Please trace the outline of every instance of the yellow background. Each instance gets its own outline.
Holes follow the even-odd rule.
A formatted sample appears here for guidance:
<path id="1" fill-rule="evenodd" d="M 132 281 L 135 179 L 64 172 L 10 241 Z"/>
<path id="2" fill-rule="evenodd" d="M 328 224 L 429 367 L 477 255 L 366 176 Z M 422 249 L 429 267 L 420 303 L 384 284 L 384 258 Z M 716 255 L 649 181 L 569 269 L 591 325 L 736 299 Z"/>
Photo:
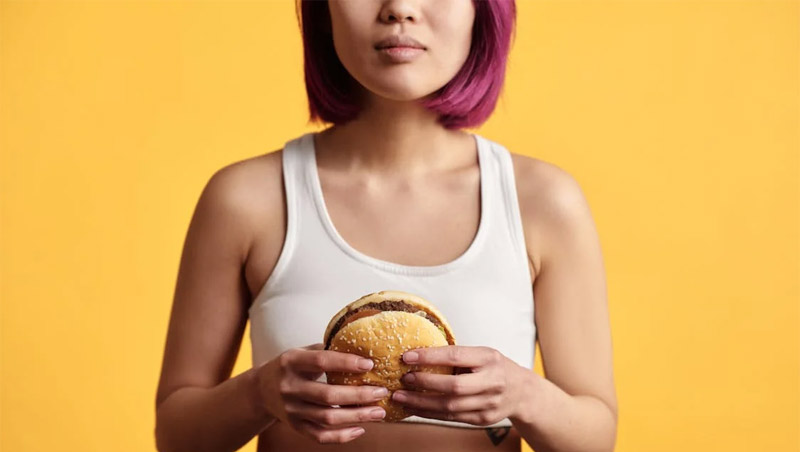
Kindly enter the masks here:
<path id="1" fill-rule="evenodd" d="M 504 94 L 493 117 L 477 131 L 512 150 L 552 162 L 572 173 L 586 191 L 600 234 L 607 268 L 620 417 L 617 452 L 799 450 L 798 233 L 799 7 L 794 1 L 518 1 L 518 26 Z M 3 451 L 154 451 L 154 400 L 181 246 L 194 205 L 209 175 L 226 164 L 280 148 L 285 141 L 308 130 L 299 33 L 291 0 L 233 2 L 9 1 L 2 2 L 0 87 L 2 216 L 2 407 L 0 447 Z M 251 366 L 247 330 L 234 376 Z"/>

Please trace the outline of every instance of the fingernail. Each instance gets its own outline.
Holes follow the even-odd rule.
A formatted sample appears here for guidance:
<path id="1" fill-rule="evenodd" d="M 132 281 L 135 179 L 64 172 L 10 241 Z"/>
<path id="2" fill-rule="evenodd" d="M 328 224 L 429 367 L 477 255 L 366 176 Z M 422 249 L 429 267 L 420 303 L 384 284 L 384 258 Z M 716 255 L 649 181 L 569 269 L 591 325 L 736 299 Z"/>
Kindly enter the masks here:
<path id="1" fill-rule="evenodd" d="M 413 383 L 415 380 L 416 379 L 413 373 L 407 373 L 403 378 L 404 382 L 409 383 Z"/>
<path id="2" fill-rule="evenodd" d="M 350 436 L 351 438 L 355 438 L 361 435 L 365 432 L 365 429 L 360 427 L 351 431 Z"/>
<path id="3" fill-rule="evenodd" d="M 382 388 L 378 388 L 373 391 L 373 396 L 378 398 L 382 398 L 388 395 L 388 389 L 383 387 Z"/>
<path id="4" fill-rule="evenodd" d="M 359 369 L 368 370 L 372 369 L 372 368 L 374 364 L 372 360 L 364 359 L 359 359 L 357 365 Z"/>
<path id="5" fill-rule="evenodd" d="M 404 402 L 408 399 L 404 392 L 399 391 L 395 391 L 393 395 L 393 399 L 400 402 Z"/>
<path id="6" fill-rule="evenodd" d="M 407 352 L 403 354 L 403 358 L 406 363 L 413 363 L 417 361 L 418 359 L 418 353 L 414 352 Z"/>
<path id="7" fill-rule="evenodd" d="M 384 409 L 379 408 L 374 410 L 370 411 L 370 417 L 373 419 L 382 419 L 385 417 L 386 413 Z"/>

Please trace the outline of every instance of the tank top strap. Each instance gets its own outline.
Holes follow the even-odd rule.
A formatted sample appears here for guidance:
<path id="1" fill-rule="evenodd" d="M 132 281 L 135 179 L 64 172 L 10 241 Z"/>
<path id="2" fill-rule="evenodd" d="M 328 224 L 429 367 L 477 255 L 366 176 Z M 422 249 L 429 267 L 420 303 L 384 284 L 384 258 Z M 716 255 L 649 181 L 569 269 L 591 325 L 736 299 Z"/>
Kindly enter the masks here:
<path id="1" fill-rule="evenodd" d="M 303 206 L 307 204 L 309 193 L 307 179 L 304 169 L 306 165 L 304 164 L 303 147 L 301 141 L 305 135 L 286 141 L 281 152 L 282 177 L 285 196 L 286 210 L 286 230 L 282 250 L 276 263 L 262 290 L 262 296 L 265 288 L 275 285 L 275 281 L 282 277 L 294 254 L 300 232 L 300 225 L 303 220 Z"/>
<path id="2" fill-rule="evenodd" d="M 496 228 L 496 233 L 506 234 L 510 239 L 512 246 L 511 252 L 519 265 L 528 270 L 528 257 L 521 214 L 517 192 L 513 162 L 510 151 L 502 145 L 494 141 L 480 137 L 487 142 L 485 147 L 490 157 L 486 159 L 492 161 L 492 183 L 496 188 L 493 200 L 495 205 L 494 220 Z"/>

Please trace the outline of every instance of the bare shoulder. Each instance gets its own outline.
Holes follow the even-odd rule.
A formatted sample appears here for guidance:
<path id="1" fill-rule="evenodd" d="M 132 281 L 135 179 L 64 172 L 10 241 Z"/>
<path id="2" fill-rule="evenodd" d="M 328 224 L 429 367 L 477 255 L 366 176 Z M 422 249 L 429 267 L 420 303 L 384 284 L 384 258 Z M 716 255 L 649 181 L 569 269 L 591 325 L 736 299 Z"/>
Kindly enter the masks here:
<path id="1" fill-rule="evenodd" d="M 209 182 L 209 186 L 215 186 L 220 193 L 224 193 L 233 202 L 244 205 L 257 201 L 257 197 L 265 195 L 281 195 L 270 188 L 279 188 L 282 175 L 281 158 L 282 150 L 278 149 L 265 154 L 230 163 L 216 171 Z"/>
<path id="2" fill-rule="evenodd" d="M 242 243 L 246 257 L 259 233 L 270 226 L 271 222 L 283 224 L 283 217 L 275 214 L 282 211 L 283 198 L 282 187 L 282 150 L 278 149 L 265 154 L 231 163 L 217 170 L 210 179 L 204 190 L 211 197 L 217 198 L 217 203 L 225 208 L 225 212 L 229 213 L 247 229 L 246 239 Z"/>
<path id="3" fill-rule="evenodd" d="M 542 213 L 556 215 L 556 220 L 559 215 L 568 214 L 568 210 L 577 208 L 586 201 L 582 190 L 576 179 L 564 169 L 552 163 L 532 157 L 512 153 L 516 181 L 520 197 L 531 203 L 538 203 L 530 206 L 540 208 L 547 207 L 548 211 L 536 213 L 540 216 Z"/>
<path id="4" fill-rule="evenodd" d="M 272 272 L 282 250 L 286 235 L 287 213 L 282 166 L 283 149 L 278 149 L 269 153 L 234 163 L 223 169 L 231 180 L 231 198 L 238 201 L 231 202 L 241 206 L 241 221 L 247 223 L 248 231 L 246 243 L 247 250 L 244 259 L 244 276 L 251 302 L 260 291 Z"/>
<path id="5" fill-rule="evenodd" d="M 586 213 L 588 205 L 578 182 L 569 172 L 554 164 L 537 158 L 511 152 L 518 198 L 529 257 L 537 275 L 541 272 L 543 248 L 547 241 L 548 235 L 561 231 L 565 221 L 576 221 L 576 216 Z"/>

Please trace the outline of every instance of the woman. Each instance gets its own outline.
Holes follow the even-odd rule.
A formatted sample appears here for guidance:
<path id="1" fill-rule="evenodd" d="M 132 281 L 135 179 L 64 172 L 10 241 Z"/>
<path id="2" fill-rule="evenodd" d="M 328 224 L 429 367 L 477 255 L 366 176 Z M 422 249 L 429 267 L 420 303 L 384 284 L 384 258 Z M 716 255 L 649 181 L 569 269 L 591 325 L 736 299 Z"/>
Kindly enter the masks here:
<path id="1" fill-rule="evenodd" d="M 327 0 L 301 2 L 306 78 L 312 118 L 332 123 L 333 127 L 289 140 L 282 150 L 226 166 L 212 177 L 200 197 L 184 245 L 157 396 L 156 442 L 160 451 L 236 451 L 258 434 L 259 451 L 297 450 L 386 451 L 433 450 L 519 450 L 521 437 L 537 450 L 612 450 L 615 442 L 617 412 L 604 272 L 599 242 L 587 203 L 574 179 L 551 163 L 510 153 L 500 144 L 459 129 L 481 125 L 493 110 L 502 84 L 515 12 L 514 0 Z M 364 372 L 359 356 L 323 350 L 320 341 L 329 318 L 345 304 L 369 292 L 397 289 L 420 295 L 436 304 L 452 324 L 459 345 L 425 349 L 403 355 L 406 362 L 455 365 L 459 375 L 408 374 L 406 384 L 430 392 L 398 391 L 393 396 L 416 414 L 400 423 L 382 423 L 383 409 L 354 406 L 382 398 L 376 387 L 331 385 L 324 381 L 325 370 Z M 247 319 L 251 321 L 254 368 L 230 379 Z M 547 378 L 531 371 L 538 337 Z"/>

